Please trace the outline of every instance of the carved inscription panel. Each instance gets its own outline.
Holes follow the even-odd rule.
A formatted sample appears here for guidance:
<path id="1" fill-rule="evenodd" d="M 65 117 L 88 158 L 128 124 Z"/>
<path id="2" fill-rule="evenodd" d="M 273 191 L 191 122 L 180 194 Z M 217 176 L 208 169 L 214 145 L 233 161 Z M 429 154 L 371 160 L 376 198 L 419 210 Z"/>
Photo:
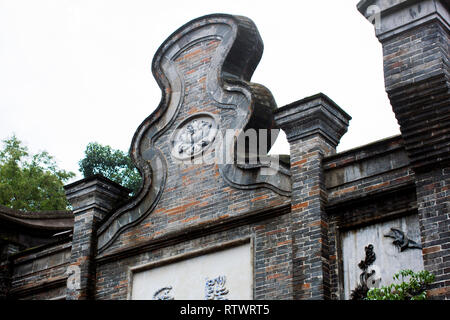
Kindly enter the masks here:
<path id="1" fill-rule="evenodd" d="M 420 234 L 418 218 L 415 214 L 397 219 L 376 224 L 345 232 L 342 235 L 343 274 L 345 299 L 351 299 L 352 290 L 364 294 L 364 286 L 370 287 L 378 287 L 387 285 L 393 282 L 393 275 L 404 269 L 410 269 L 417 272 L 424 269 L 420 239 Z"/>
<path id="2" fill-rule="evenodd" d="M 250 243 L 227 249 L 193 257 L 156 267 L 132 273 L 131 299 L 136 300 L 231 300 L 237 299 L 242 300 L 250 300 L 253 296 L 253 272 Z"/>

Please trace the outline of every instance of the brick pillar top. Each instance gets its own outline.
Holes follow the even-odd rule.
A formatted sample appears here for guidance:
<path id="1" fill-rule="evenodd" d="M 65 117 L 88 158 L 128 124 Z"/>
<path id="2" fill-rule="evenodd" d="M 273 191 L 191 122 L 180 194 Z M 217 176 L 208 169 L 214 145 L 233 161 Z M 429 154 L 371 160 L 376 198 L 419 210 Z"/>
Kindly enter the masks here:
<path id="1" fill-rule="evenodd" d="M 357 5 L 358 9 L 370 22 L 374 23 L 376 34 L 383 47 L 383 60 L 386 91 L 399 124 L 406 150 L 411 161 L 411 165 L 416 172 L 439 166 L 445 165 L 450 162 L 450 135 L 448 115 L 450 111 L 450 83 L 449 54 L 450 30 L 450 5 L 448 1 L 440 0 L 408 1 L 364 0 Z"/>
<path id="2" fill-rule="evenodd" d="M 92 209 L 96 209 L 95 211 L 105 214 L 111 211 L 113 207 L 126 200 L 129 196 L 130 190 L 111 180 L 99 174 L 97 174 L 64 186 L 67 199 L 72 206 L 74 214 L 80 213 Z"/>
<path id="3" fill-rule="evenodd" d="M 445 69 L 445 60 L 448 64 L 448 44 L 445 37 L 440 37 L 431 25 L 435 24 L 444 32 L 450 33 L 450 4 L 443 0 L 397 0 L 393 1 L 381 0 L 364 0 L 357 4 L 358 9 L 374 26 L 376 36 L 383 45 L 385 84 L 386 90 L 388 94 L 397 88 L 435 76 L 443 74 Z M 448 75 L 448 65 L 447 66 L 447 77 Z"/>
<path id="4" fill-rule="evenodd" d="M 376 35 L 383 46 L 383 62 L 386 91 L 399 124 L 407 154 L 412 168 L 415 172 L 417 203 L 420 226 L 423 258 L 425 270 L 432 272 L 436 275 L 436 280 L 428 294 L 439 299 L 450 297 L 450 273 L 445 257 L 449 256 L 449 244 L 448 193 L 444 192 L 450 183 L 449 171 L 450 157 L 450 73 L 449 65 L 450 21 L 450 4 L 448 0 L 400 1 L 373 0 L 359 2 L 358 9 L 368 20 L 375 24 Z"/>
<path id="5" fill-rule="evenodd" d="M 381 42 L 387 39 L 414 27 L 432 20 L 439 20 L 445 27 L 450 28 L 449 21 L 449 17 L 450 4 L 444 0 L 427 0 L 423 1 L 415 0 L 362 0 L 357 4 L 357 8 L 368 20 L 374 24 L 376 35 Z"/>
<path id="6" fill-rule="evenodd" d="M 94 260 L 97 249 L 97 240 L 96 233 L 99 223 L 103 219 L 111 212 L 114 207 L 128 198 L 129 190 L 114 182 L 100 175 L 95 175 L 65 186 L 66 195 L 73 208 L 73 212 L 75 217 L 74 222 L 73 235 L 70 264 L 67 270 L 68 277 L 66 295 L 66 299 L 71 300 L 93 299 L 95 290 L 96 268 Z"/>
<path id="7" fill-rule="evenodd" d="M 313 135 L 320 134 L 329 144 L 335 148 L 338 144 L 343 134 L 346 133 L 351 117 L 334 102 L 322 92 L 321 93 L 305 98 L 282 107 L 275 111 L 275 120 L 277 125 L 285 131 L 289 142 L 306 138 Z"/>

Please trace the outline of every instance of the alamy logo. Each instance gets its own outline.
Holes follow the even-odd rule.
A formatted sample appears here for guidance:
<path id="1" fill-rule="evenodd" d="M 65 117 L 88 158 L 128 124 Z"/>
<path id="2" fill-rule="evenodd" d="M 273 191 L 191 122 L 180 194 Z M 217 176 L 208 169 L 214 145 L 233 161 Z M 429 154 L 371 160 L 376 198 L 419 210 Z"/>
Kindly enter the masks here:
<path id="1" fill-rule="evenodd" d="M 271 175 L 275 174 L 279 168 L 279 159 L 278 155 L 267 155 L 278 133 L 278 129 L 247 129 L 244 133 L 242 130 L 234 129 L 218 130 L 215 120 L 204 115 L 188 122 L 182 123 L 174 132 L 170 140 L 172 160 L 176 163 L 181 164 L 234 164 L 240 167 L 251 168 L 262 167 L 262 174 L 267 175 Z"/>

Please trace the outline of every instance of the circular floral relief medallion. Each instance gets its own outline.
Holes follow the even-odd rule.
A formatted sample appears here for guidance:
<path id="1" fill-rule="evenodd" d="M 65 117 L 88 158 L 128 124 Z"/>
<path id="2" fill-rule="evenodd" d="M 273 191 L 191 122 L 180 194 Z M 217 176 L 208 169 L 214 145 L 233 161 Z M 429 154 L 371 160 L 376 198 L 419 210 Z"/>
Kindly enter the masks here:
<path id="1" fill-rule="evenodd" d="M 181 123 L 174 132 L 171 138 L 172 155 L 176 158 L 181 160 L 190 159 L 201 154 L 212 144 L 217 133 L 217 122 L 214 116 L 208 113 L 200 113 L 188 118 Z"/>

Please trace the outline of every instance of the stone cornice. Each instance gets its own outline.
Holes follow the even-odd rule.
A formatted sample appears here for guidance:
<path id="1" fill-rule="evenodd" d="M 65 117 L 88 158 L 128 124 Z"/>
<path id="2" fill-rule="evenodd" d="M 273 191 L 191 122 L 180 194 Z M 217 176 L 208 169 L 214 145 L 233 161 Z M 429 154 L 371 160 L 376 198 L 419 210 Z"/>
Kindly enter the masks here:
<path id="1" fill-rule="evenodd" d="M 351 117 L 329 98 L 324 93 L 320 93 L 292 103 L 278 109 L 274 112 L 276 125 L 285 131 L 289 142 L 305 138 L 312 135 L 320 134 L 332 145 L 336 147 L 342 136 L 346 131 Z"/>
<path id="2" fill-rule="evenodd" d="M 437 0 L 427 0 L 423 1 L 415 0 L 397 0 L 393 1 L 381 0 L 363 0 L 358 3 L 357 7 L 361 14 L 365 16 L 370 22 L 374 24 L 376 35 L 380 41 L 384 41 L 389 38 L 415 27 L 433 20 L 437 20 L 448 30 L 450 30 L 450 6 L 447 1 Z"/>
<path id="3" fill-rule="evenodd" d="M 107 213 L 117 204 L 127 199 L 130 192 L 130 190 L 98 174 L 78 181 L 68 185 L 64 186 L 68 200 L 72 205 L 74 214 L 94 208 Z"/>

